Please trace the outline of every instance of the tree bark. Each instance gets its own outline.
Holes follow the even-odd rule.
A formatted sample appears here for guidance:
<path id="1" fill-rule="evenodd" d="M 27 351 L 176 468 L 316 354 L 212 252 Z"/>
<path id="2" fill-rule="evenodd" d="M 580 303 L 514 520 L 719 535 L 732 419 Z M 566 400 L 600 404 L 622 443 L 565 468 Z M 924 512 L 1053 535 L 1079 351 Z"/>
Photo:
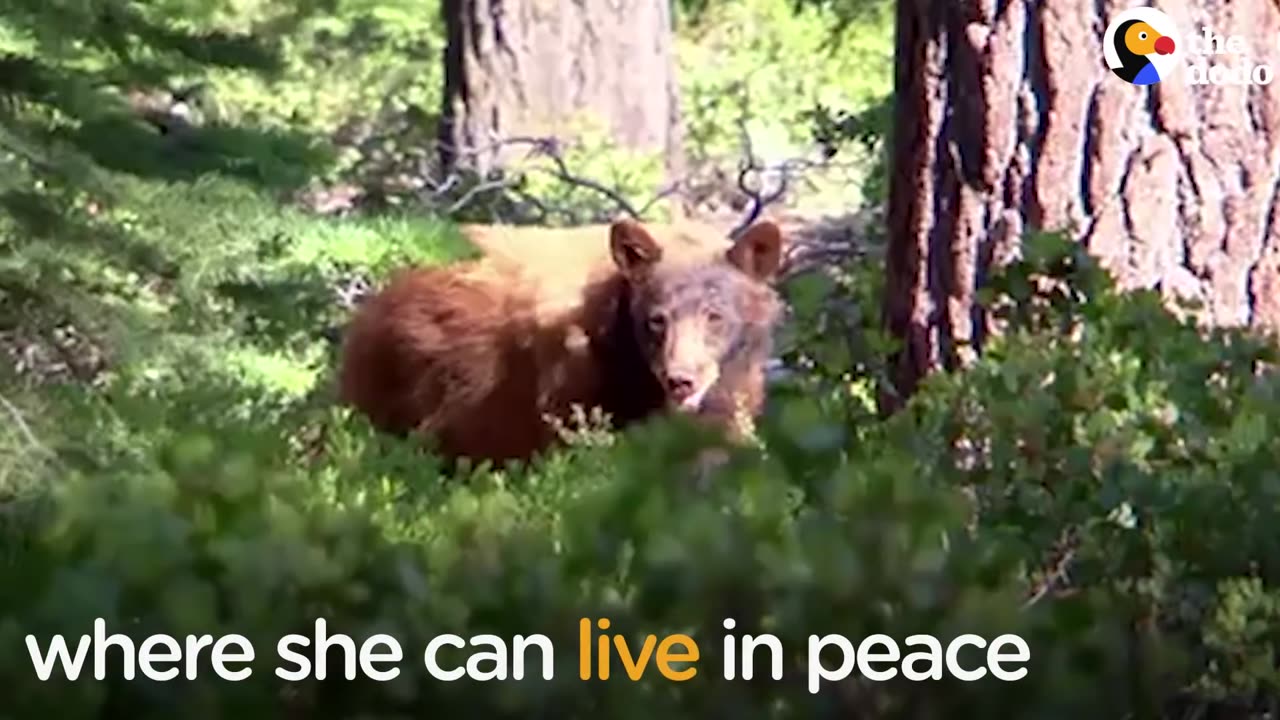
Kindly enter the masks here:
<path id="1" fill-rule="evenodd" d="M 885 316 L 886 327 L 903 344 L 892 371 L 897 399 L 885 398 L 889 411 L 913 392 L 926 373 L 958 367 L 978 351 L 989 328 L 973 300 L 988 270 L 1016 252 L 1022 233 L 1035 229 L 1062 231 L 1083 244 L 1113 273 L 1121 287 L 1157 289 L 1167 298 L 1194 298 L 1205 304 L 1200 320 L 1216 326 L 1249 326 L 1272 332 L 1280 325 L 1280 219 L 1274 211 L 1280 184 L 1280 89 L 1271 85 L 1218 86 L 1189 84 L 1187 44 L 1206 27 L 1218 34 L 1244 37 L 1251 55 L 1216 59 L 1227 66 L 1266 64 L 1280 72 L 1280 11 L 1274 2 L 1163 0 L 1155 4 L 1177 24 L 1183 44 L 1177 73 L 1150 87 L 1131 86 L 1114 75 L 1105 63 L 1101 42 L 1109 21 L 1133 3 L 1114 0 L 900 0 L 898 5 L 896 98 Z"/>
<path id="2" fill-rule="evenodd" d="M 660 153 L 672 178 L 683 171 L 682 137 L 671 12 L 667 0 L 442 0 L 447 36 L 441 139 L 446 168 L 465 159 L 471 168 L 484 172 L 504 164 L 516 153 L 528 153 L 529 147 L 494 147 L 497 142 L 514 137 L 550 137 L 570 143 L 587 127 L 607 134 L 619 147 L 643 153 Z"/>

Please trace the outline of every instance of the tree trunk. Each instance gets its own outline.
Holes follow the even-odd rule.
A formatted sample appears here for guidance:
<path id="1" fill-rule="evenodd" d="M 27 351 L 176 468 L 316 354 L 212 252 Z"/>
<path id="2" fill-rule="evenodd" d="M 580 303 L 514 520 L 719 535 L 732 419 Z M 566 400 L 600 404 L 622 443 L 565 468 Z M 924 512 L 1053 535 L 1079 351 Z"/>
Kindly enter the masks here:
<path id="1" fill-rule="evenodd" d="M 1113 74 L 1104 61 L 1102 42 L 1107 23 L 1133 3 L 1114 0 L 902 0 L 898 1 L 896 115 L 889 213 L 891 241 L 887 263 L 886 326 L 903 344 L 892 373 L 898 399 L 910 395 L 927 372 L 958 367 L 979 349 L 988 328 L 973 299 L 991 265 L 1015 253 L 1024 230 L 1065 231 L 1102 261 L 1123 288 L 1154 288 L 1168 298 L 1189 297 L 1203 302 L 1202 322 L 1274 330 L 1280 323 L 1280 218 L 1273 211 L 1280 186 L 1280 92 L 1275 85 L 1192 86 L 1186 65 L 1201 58 L 1188 52 L 1203 30 L 1245 38 L 1250 55 L 1209 58 L 1229 67 L 1265 64 L 1280 72 L 1280 11 L 1272 1 L 1163 0 L 1156 5 L 1174 21 L 1181 37 L 1177 72 L 1152 86 L 1132 86 Z M 901 400 L 886 399 L 889 411 Z"/>
<path id="2" fill-rule="evenodd" d="M 529 152 L 529 146 L 495 147 L 501 140 L 519 137 L 551 138 L 570 144 L 585 128 L 606 133 L 618 146 L 633 151 L 662 154 L 669 177 L 683 172 L 682 140 L 671 11 L 667 0 L 443 0 L 447 34 L 444 105 L 440 134 L 445 167 L 464 162 L 481 173 L 506 163 L 511 156 Z"/>

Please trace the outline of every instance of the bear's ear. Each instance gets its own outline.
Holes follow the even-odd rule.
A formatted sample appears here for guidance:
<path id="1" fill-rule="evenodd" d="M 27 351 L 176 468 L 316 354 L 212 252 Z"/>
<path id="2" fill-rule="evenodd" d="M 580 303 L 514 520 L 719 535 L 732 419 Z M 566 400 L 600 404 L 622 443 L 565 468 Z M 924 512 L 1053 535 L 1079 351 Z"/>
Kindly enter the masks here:
<path id="1" fill-rule="evenodd" d="M 726 258 L 729 263 L 748 275 L 760 281 L 770 281 L 780 269 L 783 239 L 781 230 L 773 221 L 759 221 L 746 229 L 726 253 Z"/>
<path id="2" fill-rule="evenodd" d="M 628 278 L 637 278 L 648 272 L 662 257 L 662 250 L 660 246 L 643 226 L 631 219 L 621 219 L 612 224 L 610 230 L 610 247 L 613 260 L 621 272 Z"/>

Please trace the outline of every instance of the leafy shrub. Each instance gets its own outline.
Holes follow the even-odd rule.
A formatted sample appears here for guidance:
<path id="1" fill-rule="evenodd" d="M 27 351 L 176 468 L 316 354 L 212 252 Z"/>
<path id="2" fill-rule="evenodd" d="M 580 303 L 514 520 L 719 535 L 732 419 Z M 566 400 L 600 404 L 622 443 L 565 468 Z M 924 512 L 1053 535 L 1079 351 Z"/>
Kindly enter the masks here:
<path id="1" fill-rule="evenodd" d="M 1012 330 L 988 349 L 982 362 L 963 375 L 935 377 L 916 405 L 908 430 L 936 440 L 917 444 L 926 463 L 920 467 L 943 483 L 969 485 L 977 492 L 979 525 L 1019 554 L 1037 586 L 1052 594 L 1061 584 L 1106 595 L 1111 612 L 1130 621 L 1131 657 L 1138 689 L 1169 700 L 1180 687 L 1205 694 L 1180 699 L 1191 706 L 1210 697 L 1230 705 L 1264 707 L 1275 698 L 1275 669 L 1259 661 L 1275 652 L 1269 599 L 1275 582 L 1275 479 L 1278 377 L 1264 369 L 1276 363 L 1273 341 L 1239 329 L 1198 329 L 1190 312 L 1169 312 L 1156 292 L 1117 293 L 1110 277 L 1082 250 L 1049 235 L 1031 243 L 1027 257 L 1000 276 L 989 291 L 999 316 Z M 995 303 L 997 293 L 1013 302 Z"/>
<path id="2" fill-rule="evenodd" d="M 939 540 L 962 529 L 963 508 L 954 496 L 899 482 L 910 461 L 899 452 L 866 464 L 841 463 L 831 452 L 782 452 L 775 461 L 744 458 L 736 476 L 704 496 L 682 480 L 682 469 L 698 446 L 686 431 L 657 427 L 609 450 L 609 464 L 592 463 L 593 447 L 529 473 L 454 487 L 434 487 L 430 465 L 415 467 L 401 454 L 391 483 L 381 483 L 367 444 L 385 444 L 356 429 L 333 439 L 323 469 L 307 474 L 289 456 L 269 408 L 239 408 L 213 387 L 154 402 L 120 404 L 137 429 L 118 454 L 99 452 L 65 471 L 43 527 L 5 567 L 3 673 L 9 682 L 8 707 L 20 717 L 43 711 L 76 718 L 112 706 L 143 717 L 173 711 L 177 704 L 205 716 L 235 711 L 267 716 L 275 706 L 324 708 L 324 715 L 385 714 L 413 708 L 512 716 L 552 711 L 574 716 L 603 711 L 630 718 L 662 711 L 687 716 L 727 705 L 750 715 L 811 714 L 836 700 L 829 692 L 810 697 L 798 682 L 723 684 L 714 679 L 720 618 L 735 617 L 741 628 L 771 630 L 796 653 L 808 632 L 939 631 L 1008 627 L 997 608 L 1015 601 L 1008 588 L 985 587 L 980 576 L 1000 569 L 991 554 L 956 536 L 963 550 L 945 552 Z M 260 650 L 253 681 L 233 685 L 219 680 L 158 686 L 144 681 L 34 683 L 21 640 L 25 633 L 79 635 L 96 616 L 129 634 L 241 633 Z M 289 632 L 307 633 L 314 617 L 359 638 L 377 630 L 398 637 L 410 654 L 402 680 L 388 684 L 323 682 L 297 687 L 287 700 L 278 700 L 270 672 L 275 639 Z M 590 685 L 574 679 L 576 619 L 607 616 L 622 633 L 690 631 L 704 649 L 699 680 L 672 687 L 660 681 Z M 414 671 L 417 651 L 440 632 L 513 634 L 545 632 L 559 647 L 555 680 L 504 684 L 440 683 Z M 811 498 L 796 497 L 793 477 L 814 475 L 824 464 L 833 482 Z M 200 415 L 185 423 L 173 409 L 197 407 Z M 954 702 L 972 700 L 970 688 L 957 687 Z M 581 471 L 592 466 L 609 474 L 588 477 Z M 427 486 L 420 496 L 400 483 Z"/>

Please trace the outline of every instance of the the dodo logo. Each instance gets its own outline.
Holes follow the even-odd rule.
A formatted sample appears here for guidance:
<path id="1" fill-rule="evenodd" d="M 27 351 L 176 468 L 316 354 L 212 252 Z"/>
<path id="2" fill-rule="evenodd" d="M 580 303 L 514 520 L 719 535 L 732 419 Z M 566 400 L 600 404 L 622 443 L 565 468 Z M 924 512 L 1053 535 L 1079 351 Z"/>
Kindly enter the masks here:
<path id="1" fill-rule="evenodd" d="M 1176 52 L 1182 46 L 1175 25 L 1167 15 L 1151 7 L 1136 7 L 1123 12 L 1110 23 L 1103 38 L 1104 55 L 1108 65 L 1117 76 L 1134 85 L 1150 85 L 1169 77 L 1176 67 Z"/>

